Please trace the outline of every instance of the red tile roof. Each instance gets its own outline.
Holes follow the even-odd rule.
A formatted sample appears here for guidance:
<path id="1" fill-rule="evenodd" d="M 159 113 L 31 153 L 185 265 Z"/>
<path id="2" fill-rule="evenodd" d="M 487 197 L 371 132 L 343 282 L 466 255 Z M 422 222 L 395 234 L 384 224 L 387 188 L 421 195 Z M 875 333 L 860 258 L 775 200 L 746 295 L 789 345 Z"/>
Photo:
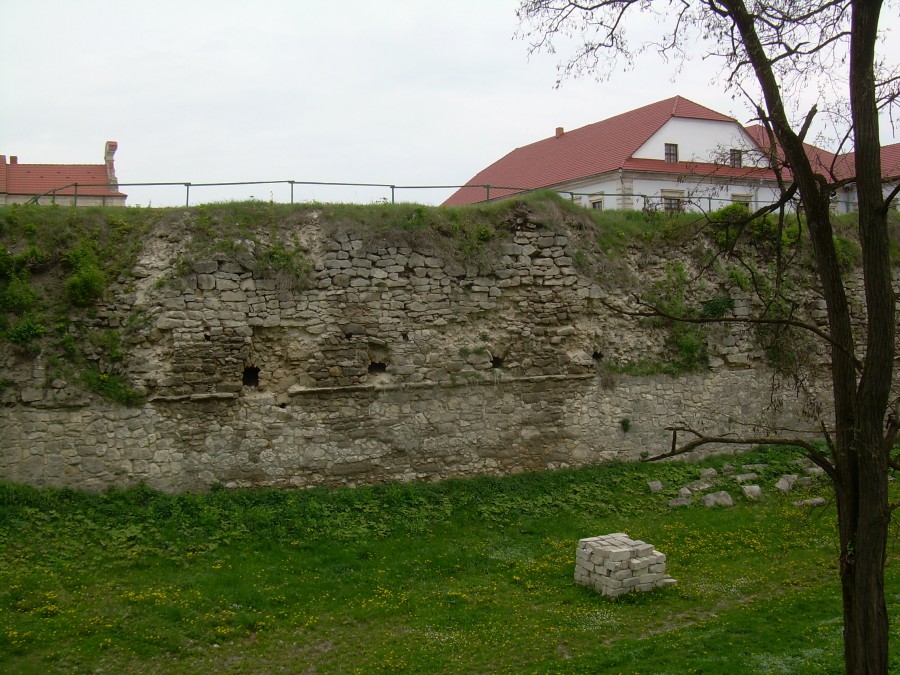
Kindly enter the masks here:
<path id="1" fill-rule="evenodd" d="M 107 144 L 107 157 L 109 166 L 102 164 L 91 165 L 83 164 L 28 164 L 18 163 L 17 158 L 11 156 L 9 163 L 6 156 L 0 154 L 0 194 L 27 196 L 41 195 L 51 190 L 78 183 L 77 194 L 81 196 L 102 196 L 123 197 L 127 196 L 115 187 L 108 186 L 111 180 L 109 171 L 113 171 L 112 180 L 115 184 L 115 177 L 112 165 L 112 157 L 117 145 L 110 140 Z M 75 195 L 75 186 L 57 191 L 58 195 Z"/>
<path id="2" fill-rule="evenodd" d="M 885 178 L 900 178 L 900 143 L 897 143 L 881 147 L 881 154 L 882 176 Z"/>
<path id="3" fill-rule="evenodd" d="M 506 190 L 491 188 L 490 198 L 505 196 L 522 190 L 553 186 L 623 168 L 637 150 L 670 119 L 674 117 L 736 123 L 734 119 L 681 97 L 676 96 L 558 135 L 516 149 L 477 174 L 462 188 L 445 201 L 444 205 L 460 205 L 485 200 L 486 190 L 479 185 L 489 185 L 515 189 Z"/>
<path id="4" fill-rule="evenodd" d="M 839 179 L 853 175 L 852 161 L 848 164 L 847 159 L 848 155 L 838 155 L 808 143 L 802 143 L 814 171 L 830 178 L 833 177 Z M 770 140 L 766 131 L 762 125 L 754 125 L 744 128 L 758 146 L 765 151 L 770 145 Z M 776 145 L 776 151 L 779 161 L 784 161 L 784 154 L 780 146 Z"/>
<path id="5" fill-rule="evenodd" d="M 719 164 L 693 161 L 687 162 L 668 162 L 664 160 L 644 158 L 629 158 L 623 163 L 621 169 L 646 172 L 654 172 L 702 177 L 747 178 L 759 179 L 757 178 L 774 179 L 772 170 L 750 166 L 734 167 L 727 164 Z"/>
<path id="6" fill-rule="evenodd" d="M 839 155 L 830 152 L 810 144 L 804 143 L 806 154 L 810 158 L 813 170 L 831 179 L 841 180 L 854 178 L 856 174 L 855 163 L 855 153 L 851 152 Z M 900 176 L 900 142 L 881 147 L 881 171 L 883 178 L 897 180 Z M 760 147 L 766 147 L 769 143 L 764 128 L 758 124 L 745 128 L 748 133 Z M 783 152 L 778 148 L 779 158 L 783 159 Z"/>
<path id="7" fill-rule="evenodd" d="M 889 145 L 881 147 L 881 173 L 883 178 L 888 179 L 896 179 L 900 178 L 900 143 Z M 851 152 L 839 157 L 841 173 L 837 177 L 851 177 L 855 176 L 855 153 Z"/>
<path id="8" fill-rule="evenodd" d="M 6 193 L 18 195 L 40 195 L 50 190 L 78 182 L 78 195 L 83 196 L 125 196 L 120 191 L 106 187 L 107 180 L 106 169 L 104 165 L 11 164 L 7 168 Z M 61 195 L 72 195 L 76 192 L 73 186 L 55 193 Z"/>

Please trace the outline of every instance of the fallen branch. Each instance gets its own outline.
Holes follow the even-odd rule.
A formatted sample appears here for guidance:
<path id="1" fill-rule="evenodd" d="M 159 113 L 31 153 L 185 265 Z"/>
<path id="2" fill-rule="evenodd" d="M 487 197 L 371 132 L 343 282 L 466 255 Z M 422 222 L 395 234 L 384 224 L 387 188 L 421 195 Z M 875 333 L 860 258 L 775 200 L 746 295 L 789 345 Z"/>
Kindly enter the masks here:
<path id="1" fill-rule="evenodd" d="M 741 437 L 732 435 L 718 436 L 708 436 L 688 427 L 667 427 L 666 430 L 672 432 L 672 441 L 671 448 L 668 452 L 643 459 L 648 462 L 657 461 L 684 454 L 704 445 L 713 443 L 751 445 L 784 445 L 803 449 L 811 461 L 824 470 L 834 482 L 838 477 L 837 471 L 825 455 L 814 445 L 808 441 L 796 438 L 768 437 Z M 677 435 L 679 431 L 691 434 L 696 437 L 679 446 L 677 442 Z"/>

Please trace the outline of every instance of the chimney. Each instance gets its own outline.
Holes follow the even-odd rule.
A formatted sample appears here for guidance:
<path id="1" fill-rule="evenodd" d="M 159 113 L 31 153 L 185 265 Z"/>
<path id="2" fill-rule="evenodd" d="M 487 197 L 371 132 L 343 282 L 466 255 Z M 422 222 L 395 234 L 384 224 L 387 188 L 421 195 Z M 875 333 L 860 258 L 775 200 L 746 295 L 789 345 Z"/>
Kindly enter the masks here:
<path id="1" fill-rule="evenodd" d="M 564 128 L 562 127 L 556 127 L 555 134 L 557 138 L 561 137 L 564 133 Z"/>
<path id="2" fill-rule="evenodd" d="M 117 141 L 107 141 L 105 145 L 105 163 L 108 182 L 111 189 L 118 189 L 118 184 L 114 167 L 114 156 L 117 149 Z"/>
<path id="3" fill-rule="evenodd" d="M 10 156 L 9 160 L 9 164 L 12 165 L 16 165 L 18 162 L 18 157 L 16 156 Z"/>

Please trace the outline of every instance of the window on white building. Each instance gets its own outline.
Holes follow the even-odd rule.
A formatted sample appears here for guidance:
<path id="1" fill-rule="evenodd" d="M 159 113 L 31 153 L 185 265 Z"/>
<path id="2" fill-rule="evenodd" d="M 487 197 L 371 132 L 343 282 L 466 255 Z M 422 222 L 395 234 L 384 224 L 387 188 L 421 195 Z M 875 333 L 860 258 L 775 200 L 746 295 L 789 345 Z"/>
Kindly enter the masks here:
<path id="1" fill-rule="evenodd" d="M 663 210 L 668 214 L 674 214 L 684 212 L 684 190 L 669 190 L 663 189 L 661 192 Z"/>
<path id="2" fill-rule="evenodd" d="M 731 149 L 729 156 L 729 162 L 730 166 L 734 168 L 738 168 L 742 167 L 742 151 L 739 149 Z"/>
<path id="3" fill-rule="evenodd" d="M 593 198 L 590 204 L 592 209 L 597 210 L 603 210 L 603 198 Z"/>
<path id="4" fill-rule="evenodd" d="M 752 199 L 750 194 L 732 194 L 731 197 L 732 203 L 736 204 L 740 204 L 749 210 L 751 206 Z"/>
<path id="5" fill-rule="evenodd" d="M 673 143 L 665 143 L 665 161 L 669 163 L 678 163 L 678 145 Z"/>

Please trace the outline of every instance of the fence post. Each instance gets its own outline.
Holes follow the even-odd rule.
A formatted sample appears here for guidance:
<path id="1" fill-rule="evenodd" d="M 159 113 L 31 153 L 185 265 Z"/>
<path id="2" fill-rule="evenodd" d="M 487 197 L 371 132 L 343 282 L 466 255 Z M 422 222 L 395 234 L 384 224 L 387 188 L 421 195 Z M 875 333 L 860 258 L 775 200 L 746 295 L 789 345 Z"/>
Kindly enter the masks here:
<path id="1" fill-rule="evenodd" d="M 187 208 L 189 205 L 190 183 L 185 183 L 186 191 L 186 200 L 185 204 Z"/>
<path id="2" fill-rule="evenodd" d="M 390 185 L 391 191 L 391 203 L 395 205 L 395 185 Z"/>
<path id="3" fill-rule="evenodd" d="M 290 187 L 290 203 L 293 204 L 294 202 L 294 182 L 295 181 L 291 180 L 289 181 Z"/>
<path id="4" fill-rule="evenodd" d="M 74 185 L 74 196 L 73 205 L 77 207 L 78 193 L 78 184 L 77 181 Z"/>
<path id="5" fill-rule="evenodd" d="M 485 201 L 489 202 L 490 200 L 490 185 L 485 185 L 486 191 L 486 199 Z"/>

